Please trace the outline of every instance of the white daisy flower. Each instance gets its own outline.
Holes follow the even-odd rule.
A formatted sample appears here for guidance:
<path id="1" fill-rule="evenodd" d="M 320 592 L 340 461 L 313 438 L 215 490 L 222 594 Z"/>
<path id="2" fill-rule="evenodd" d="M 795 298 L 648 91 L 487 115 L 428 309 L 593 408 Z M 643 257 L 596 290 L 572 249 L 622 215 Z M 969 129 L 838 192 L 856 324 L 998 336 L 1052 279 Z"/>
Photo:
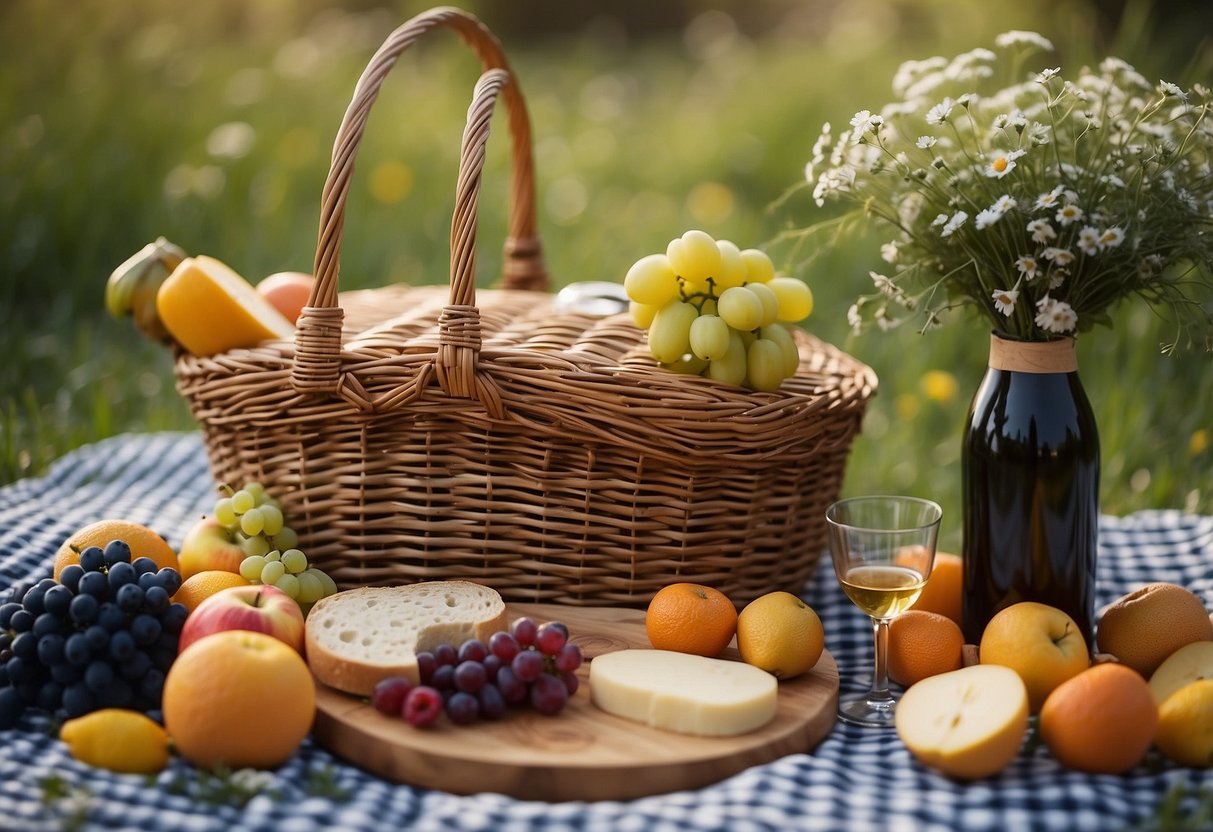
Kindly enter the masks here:
<path id="1" fill-rule="evenodd" d="M 1017 207 L 1017 201 L 1007 193 L 998 198 L 992 207 L 1000 212 L 1000 214 L 1004 214 Z"/>
<path id="2" fill-rule="evenodd" d="M 1057 211 L 1055 218 L 1064 228 L 1081 219 L 1084 215 L 1083 210 L 1077 205 L 1070 201 Z"/>
<path id="3" fill-rule="evenodd" d="M 1017 165 L 1017 160 L 1027 153 L 1023 150 L 1016 150 L 1009 153 L 999 151 L 991 155 L 989 163 L 982 169 L 986 177 L 1001 179 L 1011 172 Z"/>
<path id="4" fill-rule="evenodd" d="M 895 240 L 882 244 L 880 251 L 882 259 L 886 262 L 892 264 L 897 262 L 899 251 L 899 243 Z"/>
<path id="5" fill-rule="evenodd" d="M 996 310 L 1008 318 L 1013 314 L 1016 301 L 1020 292 L 1016 290 L 1000 290 L 994 292 L 992 296 Z"/>
<path id="6" fill-rule="evenodd" d="M 945 213 L 939 213 L 936 217 L 931 223 L 930 227 L 935 227 L 940 226 L 944 224 L 948 221 L 948 215 Z"/>
<path id="7" fill-rule="evenodd" d="M 1125 182 L 1118 176 L 1114 174 L 1106 174 L 1100 177 L 1100 182 L 1103 184 L 1120 189 L 1125 188 Z"/>
<path id="8" fill-rule="evenodd" d="M 1026 280 L 1030 281 L 1036 276 L 1037 270 L 1037 262 L 1035 258 L 1029 255 L 1022 255 L 1014 261 L 1016 267 Z"/>
<path id="9" fill-rule="evenodd" d="M 1175 84 L 1164 80 L 1160 80 L 1156 90 L 1165 96 L 1174 97 L 1186 102 L 1188 99 L 1188 94 Z"/>
<path id="10" fill-rule="evenodd" d="M 852 304 L 847 311 L 847 318 L 848 324 L 851 328 L 853 334 L 859 334 L 862 328 L 862 319 L 859 312 L 858 304 Z"/>
<path id="11" fill-rule="evenodd" d="M 936 56 L 923 60 L 909 60 L 902 63 L 895 74 L 892 83 L 894 93 L 902 97 L 912 97 L 907 95 L 911 85 L 926 76 L 947 66 L 949 60 L 941 56 Z"/>
<path id="12" fill-rule="evenodd" d="M 996 209 L 993 205 L 992 207 L 984 209 L 977 214 L 975 220 L 975 227 L 980 230 L 992 225 L 1002 218 L 1003 214 Z"/>
<path id="13" fill-rule="evenodd" d="M 951 97 L 945 97 L 943 101 L 931 107 L 926 116 L 926 124 L 937 125 L 945 123 L 949 118 L 956 103 Z"/>
<path id="14" fill-rule="evenodd" d="M 920 149 L 929 149 L 935 146 L 937 142 L 936 137 L 923 135 L 925 136 L 919 136 L 916 142 L 916 146 Z"/>
<path id="15" fill-rule="evenodd" d="M 1051 261 L 1058 266 L 1066 266 L 1073 262 L 1075 258 L 1074 254 L 1067 249 L 1056 247 L 1047 247 L 1041 253 L 1041 257 Z"/>
<path id="16" fill-rule="evenodd" d="M 1105 230 L 1099 237 L 1099 244 L 1101 249 L 1108 248 L 1116 248 L 1122 243 L 1125 237 L 1124 231 L 1118 227 L 1114 226 Z"/>
<path id="17" fill-rule="evenodd" d="M 883 118 L 879 115 L 874 115 L 867 109 L 857 112 L 850 121 L 852 129 L 850 140 L 851 144 L 858 144 L 862 142 L 868 133 L 876 131 L 884 122 Z"/>
<path id="18" fill-rule="evenodd" d="M 825 199 L 836 194 L 850 191 L 854 183 L 856 172 L 854 168 L 849 165 L 845 165 L 830 169 L 821 174 L 815 187 L 813 196 L 818 206 L 824 206 Z"/>
<path id="19" fill-rule="evenodd" d="M 1053 51 L 1054 47 L 1051 41 L 1038 33 L 1020 30 L 1011 30 L 998 35 L 995 39 L 996 46 L 1003 48 L 1009 48 L 1015 46 L 1033 46 L 1046 51 Z"/>
<path id="20" fill-rule="evenodd" d="M 1056 67 L 1054 68 L 1047 68 L 1036 75 L 1033 80 L 1037 83 L 1043 85 L 1048 83 L 1053 78 L 1057 76 L 1060 71 L 1060 67 Z"/>
<path id="21" fill-rule="evenodd" d="M 1050 291 L 1057 289 L 1063 284 L 1065 279 L 1069 274 L 1069 270 L 1064 268 L 1058 268 L 1051 273 L 1047 288 Z"/>
<path id="22" fill-rule="evenodd" d="M 1056 232 L 1046 219 L 1037 219 L 1027 224 L 1026 230 L 1031 233 L 1033 241 L 1039 243 L 1048 243 L 1056 237 Z"/>
<path id="23" fill-rule="evenodd" d="M 875 287 L 881 294 L 891 296 L 897 293 L 897 288 L 890 278 L 884 275 L 871 271 L 869 273 Z"/>
<path id="24" fill-rule="evenodd" d="M 1039 146 L 1048 145 L 1051 141 L 1052 134 L 1051 129 L 1048 125 L 1038 122 L 1033 122 L 1028 129 L 1028 137 L 1031 144 L 1035 146 Z"/>
<path id="25" fill-rule="evenodd" d="M 1077 244 L 1084 254 L 1088 256 L 1095 256 L 1099 251 L 1099 243 L 1100 233 L 1095 227 L 1089 226 L 1085 226 L 1079 230 Z"/>
<path id="26" fill-rule="evenodd" d="M 1070 305 L 1066 302 L 1054 300 L 1046 294 L 1036 305 L 1038 312 L 1034 319 L 1035 323 L 1046 331 L 1062 334 L 1073 330 L 1076 324 L 1077 316 Z"/>
<path id="27" fill-rule="evenodd" d="M 1034 204 L 1033 209 L 1038 210 L 1050 209 L 1056 205 L 1064 187 L 1059 185 L 1049 192 L 1040 195 Z"/>
<path id="28" fill-rule="evenodd" d="M 968 218 L 968 214 L 963 211 L 957 211 L 946 223 L 941 231 L 941 237 L 948 237 L 961 227 Z"/>

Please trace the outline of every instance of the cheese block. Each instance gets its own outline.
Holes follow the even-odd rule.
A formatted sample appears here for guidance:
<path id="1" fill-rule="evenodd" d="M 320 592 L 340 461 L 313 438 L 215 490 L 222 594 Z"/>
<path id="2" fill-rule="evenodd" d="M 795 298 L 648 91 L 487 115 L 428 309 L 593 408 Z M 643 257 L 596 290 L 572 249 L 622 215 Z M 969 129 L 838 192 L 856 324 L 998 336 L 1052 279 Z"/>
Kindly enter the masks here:
<path id="1" fill-rule="evenodd" d="M 458 648 L 465 640 L 476 638 L 486 641 L 494 633 L 507 628 L 507 613 L 501 596 L 494 589 L 466 581 L 434 581 L 403 586 L 357 588 L 319 599 L 306 616 L 305 647 L 307 662 L 317 680 L 331 687 L 361 696 L 370 696 L 376 683 L 387 676 L 407 676 L 415 685 L 420 679 L 415 655 L 446 643 Z"/>
<path id="2" fill-rule="evenodd" d="M 668 731 L 703 736 L 732 736 L 759 729 L 775 716 L 777 704 L 777 681 L 771 674 L 747 664 L 663 650 L 627 649 L 598 656 L 590 662 L 589 684 L 592 703 L 606 712 Z"/>
<path id="3" fill-rule="evenodd" d="M 241 276 L 219 260 L 204 255 L 183 259 L 161 285 L 155 298 L 158 317 L 174 340 L 195 356 L 208 356 L 231 349 L 252 347 L 265 340 L 291 338 L 295 327 Z"/>

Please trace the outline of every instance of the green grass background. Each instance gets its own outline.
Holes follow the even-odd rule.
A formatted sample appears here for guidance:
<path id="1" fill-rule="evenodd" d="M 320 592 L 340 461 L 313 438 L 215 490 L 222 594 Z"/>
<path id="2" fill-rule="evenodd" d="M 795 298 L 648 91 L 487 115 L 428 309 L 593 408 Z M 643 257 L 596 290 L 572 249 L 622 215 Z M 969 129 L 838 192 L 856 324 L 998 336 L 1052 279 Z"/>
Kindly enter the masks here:
<path id="1" fill-rule="evenodd" d="M 1068 73 L 1109 53 L 1123 56 L 1150 78 L 1210 83 L 1212 12 L 1132 3 L 1126 12 L 1074 0 L 990 5 L 959 0 L 892 0 L 621 3 L 477 2 L 467 3 L 502 37 L 527 97 L 534 127 L 541 231 L 554 280 L 620 280 L 629 264 L 691 226 L 769 252 L 814 288 L 818 309 L 804 326 L 874 367 L 881 383 L 848 466 L 845 493 L 907 492 L 939 499 L 945 506 L 944 545 L 959 547 L 960 431 L 986 361 L 987 334 L 975 320 L 958 320 L 926 337 L 909 330 L 850 337 L 844 313 L 879 262 L 875 237 L 843 240 L 804 266 L 780 232 L 825 218 L 803 189 L 779 199 L 798 183 L 822 120 L 844 125 L 856 110 L 886 103 L 892 74 L 901 61 L 992 45 L 994 34 L 1014 27 L 1042 32 L 1058 45 L 1057 63 Z M 388 31 L 427 4 L 258 0 L 199 3 L 7 0 L 0 13 L 0 483 L 35 474 L 72 447 L 118 433 L 189 428 L 194 424 L 174 388 L 169 353 L 103 311 L 104 282 L 113 267 L 157 235 L 224 260 L 253 281 L 278 270 L 310 270 L 328 149 L 361 68 Z M 478 67 L 453 36 L 440 32 L 401 60 L 377 104 L 359 157 L 343 252 L 342 288 L 444 281 L 459 135 Z M 1103 453 L 1102 508 L 1117 515 L 1148 507 L 1213 513 L 1213 365 L 1207 352 L 1164 358 L 1158 348 L 1169 334 L 1146 306 L 1128 303 L 1115 311 L 1115 328 L 1096 330 L 1079 341 L 1081 374 L 1099 420 Z M 480 285 L 490 284 L 500 263 L 507 178 L 503 122 L 497 123 L 481 205 Z M 252 142 L 241 155 L 217 155 L 215 129 L 235 122 Z"/>

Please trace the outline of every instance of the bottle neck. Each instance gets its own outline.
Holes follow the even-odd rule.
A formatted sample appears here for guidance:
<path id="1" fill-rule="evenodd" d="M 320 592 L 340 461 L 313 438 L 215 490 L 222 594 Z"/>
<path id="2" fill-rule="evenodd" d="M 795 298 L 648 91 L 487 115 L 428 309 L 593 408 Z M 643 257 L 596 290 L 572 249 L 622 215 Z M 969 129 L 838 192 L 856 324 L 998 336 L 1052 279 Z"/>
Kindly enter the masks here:
<path id="1" fill-rule="evenodd" d="M 988 366 L 993 369 L 1040 374 L 1076 372 L 1078 368 L 1075 339 L 1066 337 L 1055 341 L 1036 342 L 1008 340 L 991 333 L 991 340 Z"/>

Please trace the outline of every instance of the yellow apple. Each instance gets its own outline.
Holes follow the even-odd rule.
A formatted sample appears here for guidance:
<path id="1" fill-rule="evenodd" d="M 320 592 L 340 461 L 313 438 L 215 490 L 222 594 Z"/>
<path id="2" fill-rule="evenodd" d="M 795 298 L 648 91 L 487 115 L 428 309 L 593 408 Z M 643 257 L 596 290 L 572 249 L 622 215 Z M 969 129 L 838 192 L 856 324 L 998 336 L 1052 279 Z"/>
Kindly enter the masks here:
<path id="1" fill-rule="evenodd" d="M 1019 752 L 1028 727 L 1029 705 L 1027 689 L 1017 673 L 1007 668 L 995 665 L 976 665 L 926 678 L 910 687 L 896 705 L 895 726 L 900 738 L 913 755 L 924 764 L 960 779 L 975 779 L 992 775 L 1002 770 Z"/>
<path id="2" fill-rule="evenodd" d="M 980 660 L 982 664 L 1001 665 L 1012 669 L 1020 676 L 1027 688 L 1030 708 L 1033 713 L 1038 712 L 1048 696 L 1056 687 L 1086 669 L 1091 662 L 1084 636 L 1070 616 L 1056 608 L 1035 602 L 1020 602 L 998 612 L 987 625 L 980 642 Z"/>
<path id="3" fill-rule="evenodd" d="M 212 517 L 203 517 L 186 533 L 178 557 L 182 579 L 187 579 L 200 572 L 215 570 L 239 573 L 240 564 L 246 556 L 233 532 L 222 526 Z"/>
<path id="4" fill-rule="evenodd" d="M 1197 641 L 1189 644 L 1172 653 L 1155 671 L 1149 679 L 1149 686 L 1156 702 L 1160 706 L 1175 692 L 1193 682 L 1206 679 L 1213 679 L 1213 641 Z"/>

